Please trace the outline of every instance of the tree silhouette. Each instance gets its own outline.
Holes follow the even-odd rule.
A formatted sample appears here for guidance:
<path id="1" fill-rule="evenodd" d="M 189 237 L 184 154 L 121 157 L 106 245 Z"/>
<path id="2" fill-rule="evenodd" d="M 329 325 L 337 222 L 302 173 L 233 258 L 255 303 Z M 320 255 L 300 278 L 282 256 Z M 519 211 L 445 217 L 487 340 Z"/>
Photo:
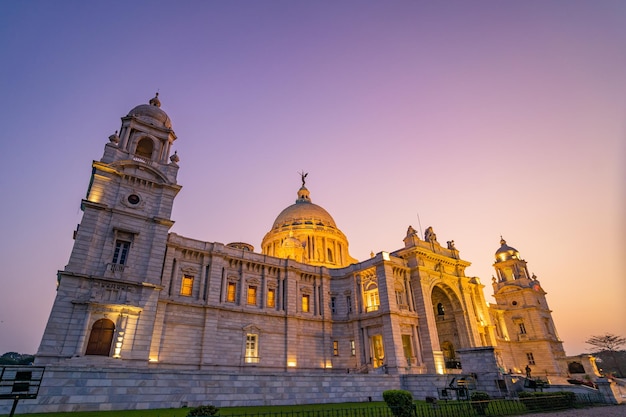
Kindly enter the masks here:
<path id="1" fill-rule="evenodd" d="M 626 338 L 621 336 L 610 333 L 606 333 L 603 335 L 593 335 L 584 342 L 595 347 L 596 348 L 592 350 L 596 353 L 601 352 L 608 352 L 613 360 L 617 368 L 620 377 L 625 376 L 616 357 L 616 353 L 622 345 L 626 344 Z"/>

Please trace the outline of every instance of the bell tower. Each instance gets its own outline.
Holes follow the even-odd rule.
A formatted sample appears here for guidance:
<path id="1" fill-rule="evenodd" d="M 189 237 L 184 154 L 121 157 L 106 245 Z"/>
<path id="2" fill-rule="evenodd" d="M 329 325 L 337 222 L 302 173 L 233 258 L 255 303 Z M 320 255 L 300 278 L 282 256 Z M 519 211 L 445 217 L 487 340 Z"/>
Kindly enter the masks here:
<path id="1" fill-rule="evenodd" d="M 565 355 L 561 341 L 558 336 L 546 298 L 546 293 L 535 275 L 528 273 L 527 262 L 521 258 L 519 253 L 515 248 L 508 246 L 505 240 L 501 238 L 500 247 L 496 252 L 494 266 L 497 275 L 492 279 L 495 298 L 498 305 L 491 306 L 493 320 L 496 325 L 496 332 L 499 340 L 498 345 L 510 345 L 501 351 L 506 366 L 519 372 L 526 371 L 526 365 L 531 369 L 531 375 L 544 378 L 548 376 L 561 374 L 561 360 Z"/>
<path id="2" fill-rule="evenodd" d="M 39 363 L 50 363 L 72 358 L 101 361 L 118 358 L 147 361 L 158 294 L 161 289 L 162 266 L 165 255 L 168 232 L 174 222 L 170 219 L 174 199 L 181 188 L 176 181 L 179 159 L 176 153 L 170 155 L 172 145 L 176 139 L 169 116 L 162 110 L 158 94 L 148 103 L 136 106 L 123 118 L 119 132 L 110 136 L 101 159 L 92 163 L 92 172 L 86 196 L 81 202 L 82 220 L 74 234 L 75 242 L 68 263 L 63 271 L 59 271 L 57 294 L 47 326 L 37 355 Z"/>

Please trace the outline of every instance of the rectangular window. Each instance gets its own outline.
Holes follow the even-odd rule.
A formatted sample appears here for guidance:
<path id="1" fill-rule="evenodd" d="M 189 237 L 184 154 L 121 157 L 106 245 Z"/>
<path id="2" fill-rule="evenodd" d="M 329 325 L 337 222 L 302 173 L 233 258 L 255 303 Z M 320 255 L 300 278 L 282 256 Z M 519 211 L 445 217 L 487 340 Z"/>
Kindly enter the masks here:
<path id="1" fill-rule="evenodd" d="M 356 356 L 356 350 L 355 341 L 353 340 L 350 341 L 351 356 Z"/>
<path id="2" fill-rule="evenodd" d="M 247 295 L 247 304 L 250 305 L 256 305 L 257 301 L 257 287 L 255 286 L 248 286 Z"/>
<path id="3" fill-rule="evenodd" d="M 247 334 L 246 339 L 245 363 L 259 363 L 258 350 L 258 335 L 254 334 Z"/>
<path id="4" fill-rule="evenodd" d="M 406 308 L 405 292 L 403 290 L 401 291 L 397 291 L 395 292 L 396 296 L 396 300 L 397 304 L 401 309 Z"/>
<path id="5" fill-rule="evenodd" d="M 402 335 L 402 338 L 403 352 L 408 364 L 410 365 L 411 363 L 411 359 L 413 356 L 413 351 L 412 347 L 411 336 L 409 335 Z"/>
<path id="6" fill-rule="evenodd" d="M 347 308 L 348 313 L 352 313 L 352 307 L 351 296 L 346 296 L 346 300 Z"/>
<path id="7" fill-rule="evenodd" d="M 525 334 L 527 333 L 526 330 L 524 323 L 519 323 L 519 328 L 520 334 Z"/>
<path id="8" fill-rule="evenodd" d="M 331 311 L 334 315 L 336 312 L 336 297 L 331 297 Z"/>
<path id="9" fill-rule="evenodd" d="M 275 308 L 275 289 L 271 288 L 272 289 L 268 289 L 267 296 L 267 307 L 273 308 L 274 306 Z"/>
<path id="10" fill-rule="evenodd" d="M 130 246 L 130 241 L 116 240 L 115 247 L 112 264 L 125 265 L 126 263 L 128 254 Z"/>
<path id="11" fill-rule="evenodd" d="M 181 284 L 180 295 L 187 296 L 191 296 L 192 294 L 194 278 L 193 276 L 184 274 L 186 275 L 183 275 Z"/>
<path id="12" fill-rule="evenodd" d="M 528 364 L 533 365 L 535 365 L 535 361 L 534 358 L 533 353 L 529 352 L 527 353 L 526 354 L 528 362 Z"/>
<path id="13" fill-rule="evenodd" d="M 309 304 L 310 296 L 307 294 L 303 294 L 302 297 L 302 312 L 309 312 Z"/>
<path id="14" fill-rule="evenodd" d="M 227 302 L 231 302 L 234 303 L 236 300 L 236 289 L 237 285 L 233 282 L 229 282 L 228 284 L 227 291 Z"/>
<path id="15" fill-rule="evenodd" d="M 333 354 L 334 356 L 338 356 L 339 354 L 339 342 L 335 340 L 334 342 L 333 340 Z"/>

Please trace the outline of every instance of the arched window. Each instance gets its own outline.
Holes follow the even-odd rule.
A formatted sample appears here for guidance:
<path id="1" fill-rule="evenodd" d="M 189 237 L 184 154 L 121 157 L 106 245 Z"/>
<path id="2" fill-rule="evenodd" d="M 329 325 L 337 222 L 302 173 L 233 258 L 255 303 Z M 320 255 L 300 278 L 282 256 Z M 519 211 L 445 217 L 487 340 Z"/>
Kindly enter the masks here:
<path id="1" fill-rule="evenodd" d="M 136 155 L 147 158 L 151 158 L 152 157 L 153 147 L 154 146 L 152 140 L 148 138 L 143 138 L 138 142 L 135 153 Z"/>
<path id="2" fill-rule="evenodd" d="M 580 362 L 569 362 L 568 365 L 568 371 L 572 374 L 584 374 L 585 370 L 583 366 Z"/>
<path id="3" fill-rule="evenodd" d="M 366 308 L 366 312 L 377 311 L 380 304 L 378 288 L 375 283 L 369 283 L 365 289 L 364 294 Z"/>
<path id="4" fill-rule="evenodd" d="M 94 355 L 109 356 L 115 328 L 114 323 L 108 319 L 104 318 L 98 320 L 93 324 L 90 335 L 85 355 Z"/>
<path id="5" fill-rule="evenodd" d="M 438 316 L 443 316 L 445 315 L 445 311 L 444 307 L 442 303 L 438 303 L 437 306 L 437 312 Z"/>

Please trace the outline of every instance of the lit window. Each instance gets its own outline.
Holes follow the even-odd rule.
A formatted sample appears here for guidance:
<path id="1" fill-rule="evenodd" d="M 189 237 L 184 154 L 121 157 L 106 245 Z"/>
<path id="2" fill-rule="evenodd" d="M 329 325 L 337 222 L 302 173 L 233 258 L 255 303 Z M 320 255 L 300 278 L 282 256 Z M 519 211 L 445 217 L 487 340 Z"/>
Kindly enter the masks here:
<path id="1" fill-rule="evenodd" d="M 181 286 L 180 294 L 184 296 L 191 296 L 192 294 L 193 287 L 194 277 L 190 275 L 183 275 Z"/>
<path id="2" fill-rule="evenodd" d="M 258 335 L 249 333 L 246 337 L 246 341 L 245 360 L 246 363 L 259 363 L 258 350 Z"/>
<path id="3" fill-rule="evenodd" d="M 236 289 L 237 285 L 233 282 L 229 282 L 228 284 L 227 291 L 227 301 L 230 302 L 234 303 L 236 300 Z"/>
<path id="4" fill-rule="evenodd" d="M 519 323 L 519 328 L 520 334 L 525 334 L 527 333 L 526 330 L 524 323 Z"/>
<path id="5" fill-rule="evenodd" d="M 379 303 L 379 295 L 377 285 L 373 283 L 370 283 L 367 288 L 364 295 L 365 295 L 366 311 L 369 312 L 378 310 Z"/>
<path id="6" fill-rule="evenodd" d="M 413 351 L 411 337 L 412 336 L 404 334 L 406 335 L 402 335 L 402 338 L 403 352 L 408 364 L 410 365 L 411 363 L 411 359 L 413 356 Z"/>
<path id="7" fill-rule="evenodd" d="M 333 354 L 334 356 L 338 356 L 339 354 L 339 342 L 335 340 L 334 342 L 333 340 Z"/>
<path id="8" fill-rule="evenodd" d="M 533 353 L 529 352 L 527 354 L 526 352 L 527 359 L 529 364 L 531 365 L 535 365 L 535 362 Z"/>
<path id="9" fill-rule="evenodd" d="M 356 349 L 355 342 L 356 341 L 352 340 L 350 341 L 351 355 L 352 356 L 356 356 Z"/>
<path id="10" fill-rule="evenodd" d="M 336 312 L 336 297 L 331 297 L 331 311 L 334 315 Z"/>
<path id="11" fill-rule="evenodd" d="M 267 307 L 271 307 L 271 308 L 275 307 L 275 289 L 271 288 L 273 289 L 268 289 L 267 296 Z"/>
<path id="12" fill-rule="evenodd" d="M 302 297 L 302 312 L 309 312 L 309 306 L 310 296 L 307 294 L 303 294 Z"/>
<path id="13" fill-rule="evenodd" d="M 256 305 L 257 301 L 257 287 L 255 286 L 248 286 L 247 297 L 247 304 L 250 305 Z"/>
<path id="14" fill-rule="evenodd" d="M 126 263 L 129 250 L 130 246 L 130 241 L 117 240 L 115 243 L 115 247 L 112 264 L 125 265 Z"/>

